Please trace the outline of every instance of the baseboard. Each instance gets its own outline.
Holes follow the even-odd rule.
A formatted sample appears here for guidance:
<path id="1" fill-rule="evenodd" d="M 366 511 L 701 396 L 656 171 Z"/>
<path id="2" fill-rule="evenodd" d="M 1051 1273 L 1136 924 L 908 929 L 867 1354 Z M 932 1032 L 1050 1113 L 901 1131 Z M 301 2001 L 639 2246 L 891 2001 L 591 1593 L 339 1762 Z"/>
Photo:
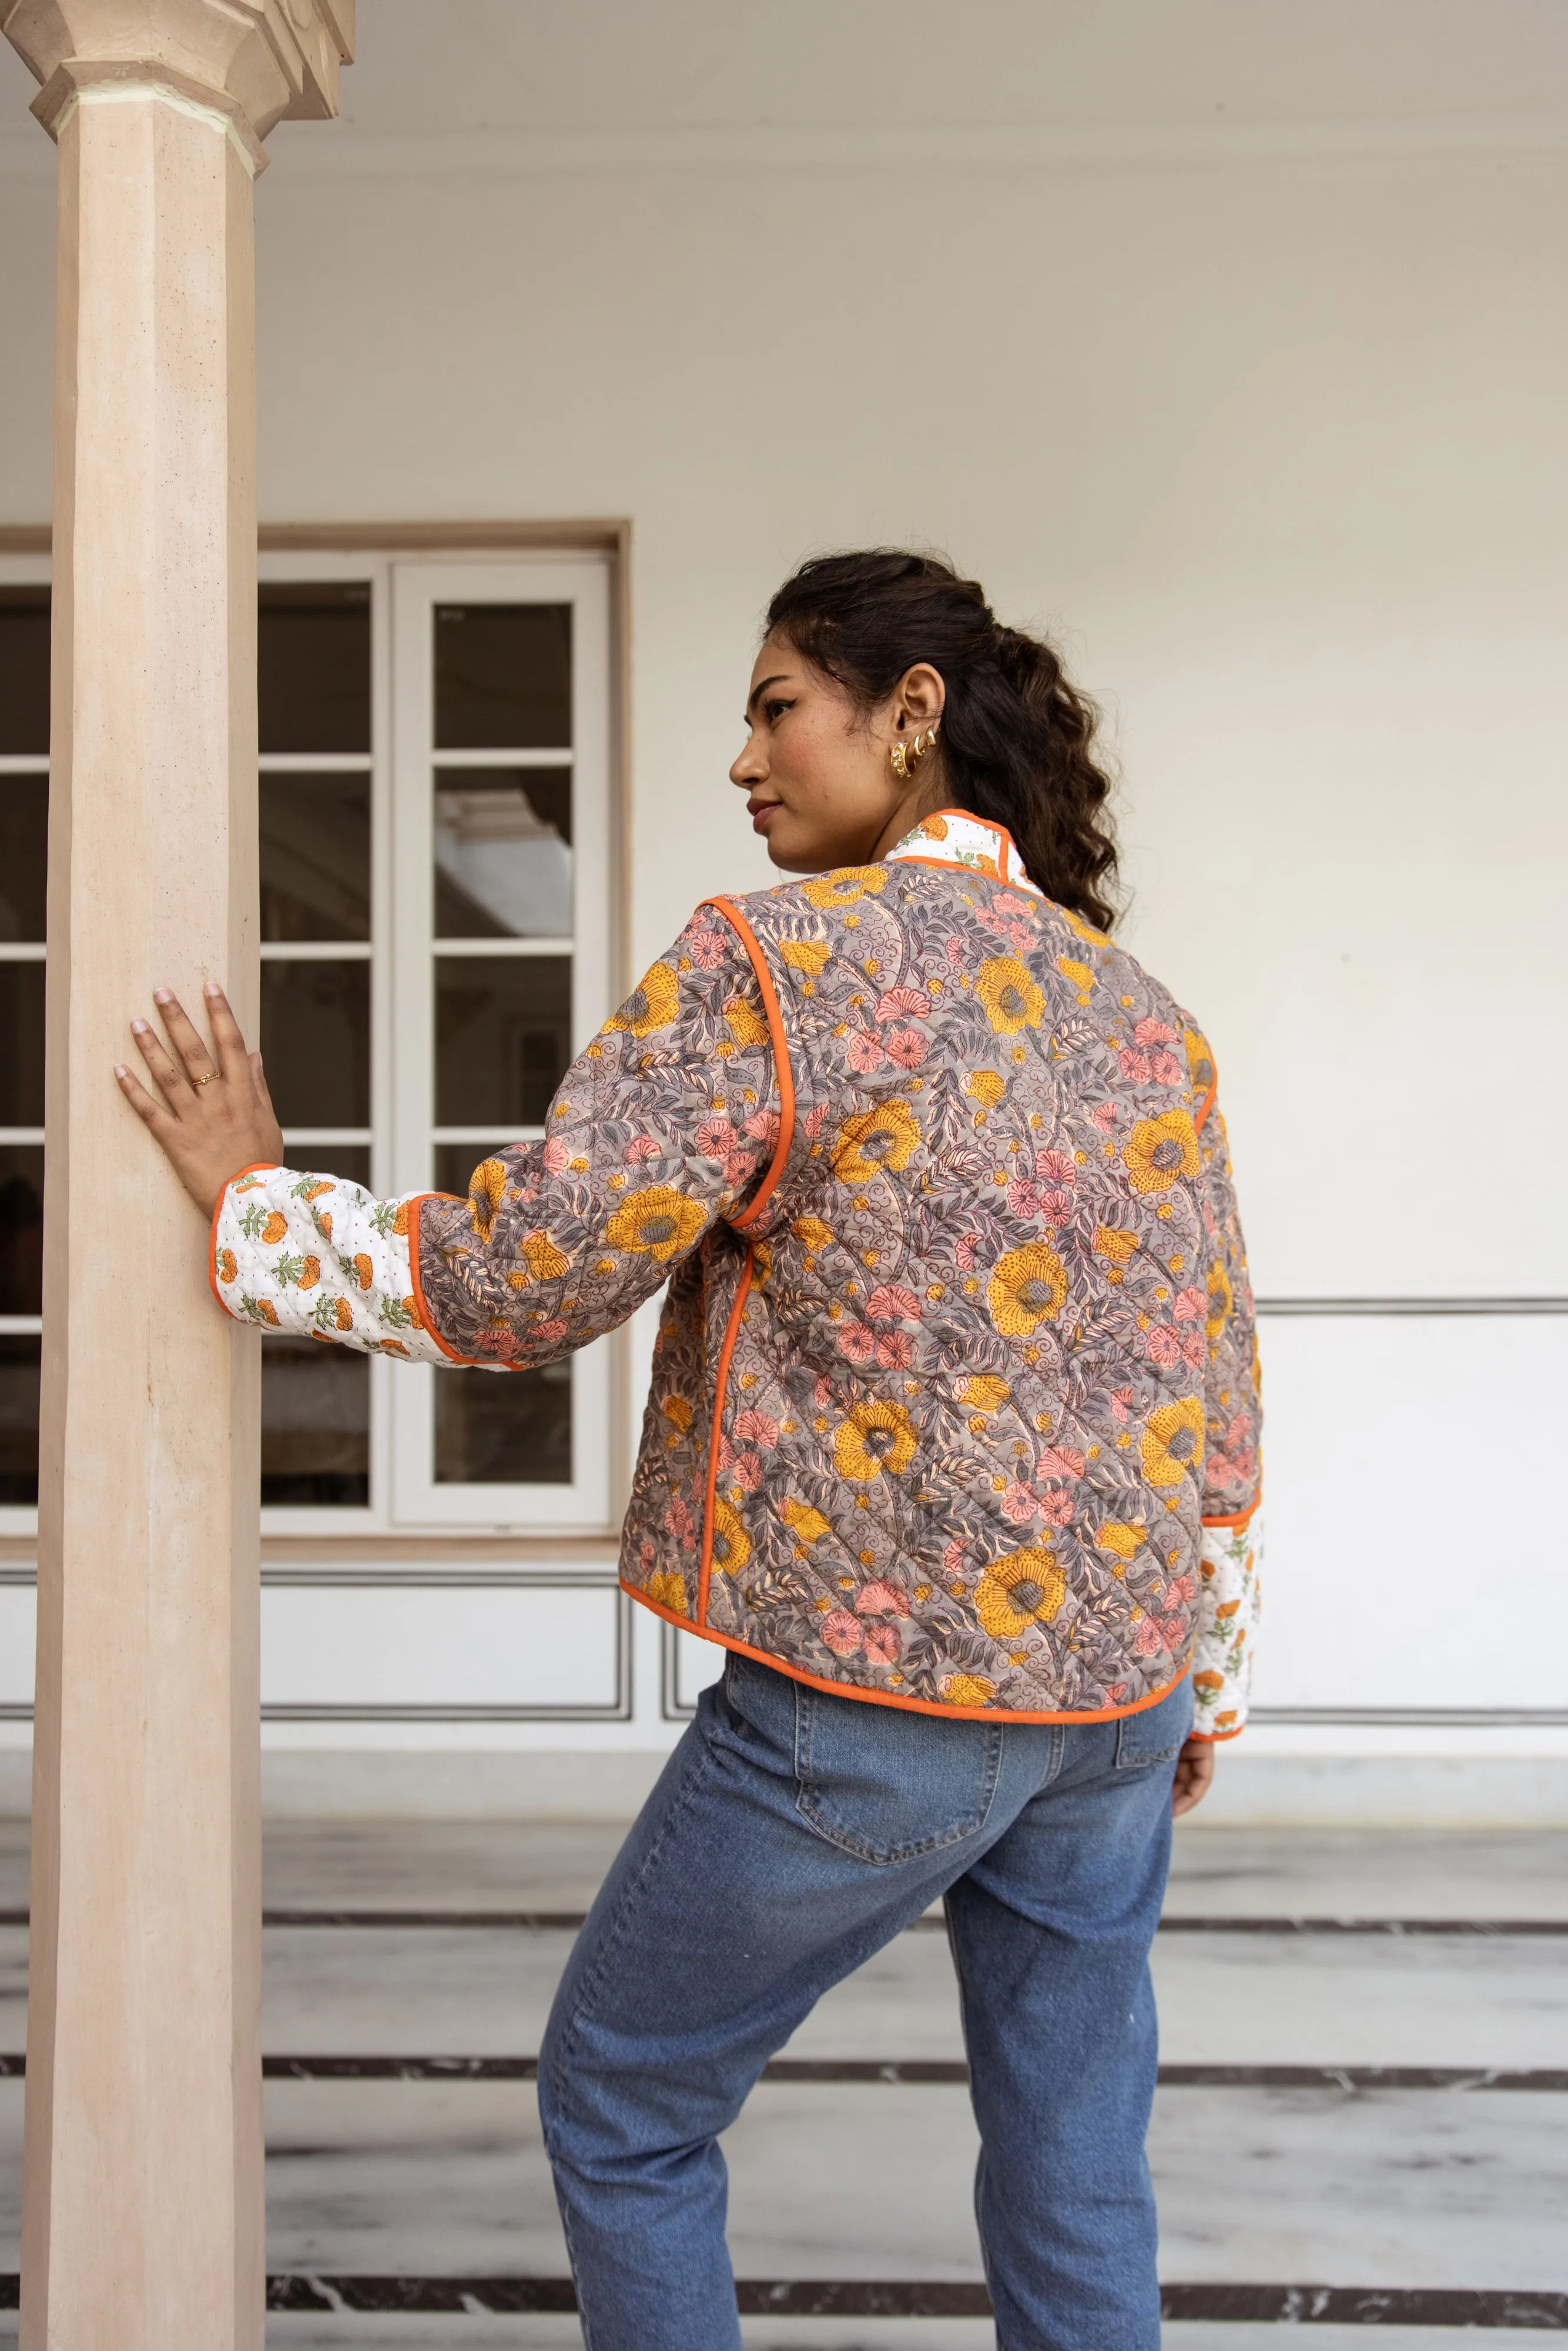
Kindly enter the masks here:
<path id="1" fill-rule="evenodd" d="M 1191 1828 L 1260 1825 L 1315 1827 L 1513 1829 L 1568 1826 L 1568 1758 L 1546 1756 L 1405 1757 L 1264 1756 L 1237 1749 L 1221 1750 L 1213 1790 L 1189 1822 Z"/>

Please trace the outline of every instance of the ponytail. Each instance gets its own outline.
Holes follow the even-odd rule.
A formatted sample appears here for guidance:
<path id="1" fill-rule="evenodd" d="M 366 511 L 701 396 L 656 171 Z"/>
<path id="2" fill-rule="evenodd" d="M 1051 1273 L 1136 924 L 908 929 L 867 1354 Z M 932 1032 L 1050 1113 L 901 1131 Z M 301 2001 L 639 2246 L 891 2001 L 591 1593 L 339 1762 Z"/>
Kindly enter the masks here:
<path id="1" fill-rule="evenodd" d="M 996 622 L 981 589 L 940 559 L 891 549 L 814 558 L 785 582 L 768 607 L 767 624 L 868 711 L 889 697 L 910 667 L 925 661 L 940 672 L 947 691 L 939 736 L 943 786 L 948 804 L 1005 827 L 1012 835 L 1030 880 L 1048 896 L 1107 931 L 1115 918 L 1116 852 L 1106 810 L 1110 781 L 1092 755 L 1098 712 L 1070 682 L 1050 644 Z"/>

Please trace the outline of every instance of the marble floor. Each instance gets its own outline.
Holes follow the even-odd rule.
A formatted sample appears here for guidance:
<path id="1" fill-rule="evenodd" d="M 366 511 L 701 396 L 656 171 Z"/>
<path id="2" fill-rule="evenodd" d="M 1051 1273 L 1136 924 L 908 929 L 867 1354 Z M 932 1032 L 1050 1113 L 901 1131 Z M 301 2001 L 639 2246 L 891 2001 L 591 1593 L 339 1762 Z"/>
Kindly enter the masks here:
<path id="1" fill-rule="evenodd" d="M 1283 2324 L 1312 2323 L 1322 2351 L 1379 2339 L 1433 2351 L 1463 2327 L 1543 2342 L 1568 2320 L 1568 1834 L 1260 1831 L 1192 1826 L 1182 1833 L 1156 1962 L 1165 2067 L 1150 2147 L 1161 2202 L 1167 2351 L 1263 2351 Z M 581 2338 L 570 2314 L 489 2308 L 481 2281 L 566 2276 L 528 2067 L 572 1931 L 617 1842 L 605 1828 L 384 1823 L 286 1827 L 268 1839 L 265 1938 L 270 2270 L 284 2282 L 267 2343 L 321 2351 L 564 2351 Z M 968 2191 L 975 2150 L 948 1950 L 933 1918 L 892 1945 L 820 2004 L 728 2136 L 734 2261 L 743 2281 L 777 2283 L 776 2308 L 743 2321 L 749 2351 L 990 2351 Z M 26 1834 L 0 1823 L 0 2273 L 16 2270 L 22 2085 L 4 2065 L 24 2045 Z M 425 2281 L 407 2311 L 352 2306 L 375 2298 L 354 2280 Z M 442 2282 L 473 2281 L 466 2309 Z"/>

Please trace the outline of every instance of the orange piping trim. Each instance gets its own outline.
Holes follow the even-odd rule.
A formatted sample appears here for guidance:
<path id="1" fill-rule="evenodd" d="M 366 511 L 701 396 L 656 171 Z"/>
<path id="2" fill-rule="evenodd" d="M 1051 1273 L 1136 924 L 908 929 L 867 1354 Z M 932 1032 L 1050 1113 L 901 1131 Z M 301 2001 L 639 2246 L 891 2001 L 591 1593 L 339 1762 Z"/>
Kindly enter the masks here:
<path id="1" fill-rule="evenodd" d="M 699 1624 L 706 1616 L 710 1578 L 721 1421 L 728 1374 L 741 1317 L 751 1283 L 754 1250 L 749 1244 L 726 1329 L 716 1374 L 715 1403 L 710 1435 L 697 1607 Z"/>
<path id="2" fill-rule="evenodd" d="M 1214 1072 L 1208 1089 L 1194 1116 L 1195 1133 L 1200 1132 L 1215 1105 L 1218 1090 L 1218 1074 L 1217 1064 L 1210 1050 L 1210 1061 Z"/>
<path id="3" fill-rule="evenodd" d="M 790 1059 L 779 1005 L 765 957 L 750 925 L 729 899 L 717 895 L 701 902 L 718 910 L 735 929 L 753 967 L 763 998 L 780 1097 L 780 1123 L 779 1137 L 767 1174 L 750 1206 L 739 1216 L 729 1220 L 734 1230 L 742 1231 L 758 1217 L 770 1196 L 784 1168 L 792 1141 L 795 1114 L 795 1094 Z"/>
<path id="4" fill-rule="evenodd" d="M 957 860 L 933 856 L 905 854 L 885 862 L 913 864 L 968 874 L 980 879 L 995 880 L 1003 883 L 1004 878 L 999 870 L 993 872 L 982 866 Z"/>
<path id="5" fill-rule="evenodd" d="M 433 1192 L 411 1196 L 408 1200 L 411 1284 L 423 1327 L 448 1359 L 455 1364 L 473 1367 L 486 1367 L 483 1359 L 465 1356 L 448 1344 L 436 1328 L 424 1294 L 419 1270 L 420 1238 L 420 1221 L 423 1205 L 429 1199 L 456 1200 L 457 1196 Z"/>
<path id="6" fill-rule="evenodd" d="M 1159 1689 L 1129 1707 L 1091 1711 L 1021 1711 L 995 1708 L 964 1708 L 904 1697 L 826 1679 L 671 1610 L 648 1596 L 644 1590 L 622 1579 L 622 1587 L 632 1598 L 679 1629 L 725 1647 L 827 1694 L 946 1719 L 983 1720 L 990 1723 L 1075 1724 L 1119 1720 L 1152 1708 L 1176 1689 L 1191 1669 L 1190 1664 Z"/>
<path id="7" fill-rule="evenodd" d="M 1221 1529 L 1226 1528 L 1239 1529 L 1246 1526 L 1260 1507 L 1261 1498 L 1260 1493 L 1254 1502 L 1242 1510 L 1227 1516 L 1202 1516 L 1201 1520 L 1202 1527 Z"/>
<path id="8" fill-rule="evenodd" d="M 1248 1726 L 1244 1722 L 1231 1730 L 1205 1733 L 1194 1731 L 1188 1733 L 1188 1743 L 1224 1743 L 1240 1736 Z"/>
<path id="9" fill-rule="evenodd" d="M 226 1202 L 231 1186 L 250 1174 L 278 1167 L 282 1164 L 276 1162 L 250 1163 L 227 1179 L 219 1193 L 210 1219 L 208 1261 L 208 1280 L 214 1298 L 226 1315 L 230 1311 L 223 1297 L 216 1277 L 217 1230 L 219 1217 Z"/>

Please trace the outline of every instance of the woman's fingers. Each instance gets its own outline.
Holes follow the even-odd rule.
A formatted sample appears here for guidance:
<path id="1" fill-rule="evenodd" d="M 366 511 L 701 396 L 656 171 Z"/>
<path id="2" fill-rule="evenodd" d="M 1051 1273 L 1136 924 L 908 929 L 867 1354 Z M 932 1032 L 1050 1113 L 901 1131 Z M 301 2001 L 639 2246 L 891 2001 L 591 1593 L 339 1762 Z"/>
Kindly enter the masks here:
<path id="1" fill-rule="evenodd" d="M 248 1063 L 254 1057 L 248 1056 L 243 1036 L 224 992 L 215 982 L 208 982 L 204 991 L 218 1069 L 226 1081 L 237 1081 L 244 1076 Z"/>
<path id="2" fill-rule="evenodd" d="M 134 1039 L 152 1077 L 168 1098 L 169 1108 L 177 1116 L 190 1106 L 192 1090 L 189 1078 L 172 1060 L 149 1023 L 135 1019 L 131 1024 Z"/>
<path id="3" fill-rule="evenodd" d="M 172 1046 L 183 1065 L 187 1080 L 193 1081 L 218 1075 L 211 1052 L 172 991 L 157 990 L 154 998 Z"/>
<path id="4" fill-rule="evenodd" d="M 116 1064 L 113 1072 L 122 1092 L 139 1117 L 152 1129 L 165 1127 L 171 1123 L 170 1111 L 148 1093 L 130 1068 L 122 1064 Z"/>

